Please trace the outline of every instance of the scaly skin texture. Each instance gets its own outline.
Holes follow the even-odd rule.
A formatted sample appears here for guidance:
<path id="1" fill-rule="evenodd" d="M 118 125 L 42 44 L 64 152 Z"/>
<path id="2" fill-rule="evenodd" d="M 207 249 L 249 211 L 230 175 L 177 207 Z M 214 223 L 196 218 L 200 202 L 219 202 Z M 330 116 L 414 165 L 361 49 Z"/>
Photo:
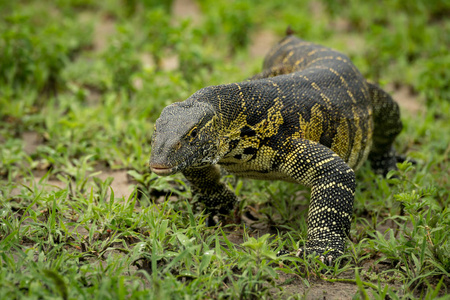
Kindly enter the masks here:
<path id="1" fill-rule="evenodd" d="M 203 88 L 184 101 L 165 107 L 155 126 L 150 163 L 152 171 L 160 175 L 168 175 L 178 172 L 182 172 L 211 215 L 227 215 L 237 202 L 237 198 L 227 186 L 220 182 L 220 168 L 239 176 L 257 179 L 290 181 L 311 187 L 311 201 L 308 217 L 308 240 L 303 250 L 320 254 L 327 253 L 327 260 L 331 261 L 343 253 L 346 239 L 350 229 L 355 187 L 355 172 L 368 157 L 376 171 L 385 174 L 396 167 L 396 157 L 391 144 L 402 128 L 398 106 L 387 93 L 365 80 L 347 56 L 328 48 L 289 35 L 273 48 L 266 57 L 262 72 L 247 81 Z"/>

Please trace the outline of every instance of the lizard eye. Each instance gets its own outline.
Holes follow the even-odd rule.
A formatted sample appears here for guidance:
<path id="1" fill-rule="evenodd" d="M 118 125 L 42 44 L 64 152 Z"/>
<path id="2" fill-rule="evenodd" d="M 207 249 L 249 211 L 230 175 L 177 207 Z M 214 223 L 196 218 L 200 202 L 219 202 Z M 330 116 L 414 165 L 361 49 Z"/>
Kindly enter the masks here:
<path id="1" fill-rule="evenodd" d="M 190 135 L 193 139 L 194 138 L 197 136 L 197 128 L 195 128 L 191 131 Z"/>

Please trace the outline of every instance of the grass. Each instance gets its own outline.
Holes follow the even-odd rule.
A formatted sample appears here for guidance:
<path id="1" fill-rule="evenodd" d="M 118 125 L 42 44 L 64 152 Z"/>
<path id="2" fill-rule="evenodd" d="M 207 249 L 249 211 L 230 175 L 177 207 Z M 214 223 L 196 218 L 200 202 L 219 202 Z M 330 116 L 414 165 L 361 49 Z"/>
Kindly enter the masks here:
<path id="1" fill-rule="evenodd" d="M 157 1 L 121 1 L 62 0 L 58 1 L 11 1 L 0 4 L 0 261 L 0 299 L 119 299 L 132 298 L 179 299 L 228 299 L 352 297 L 356 299 L 448 299 L 450 264 L 449 224 L 450 93 L 449 19 L 450 6 L 444 1 L 389 2 L 382 5 L 374 1 L 290 1 L 267 3 L 252 1 L 220 1 L 200 0 L 194 3 L 201 14 L 194 18 L 172 15 L 173 0 L 159 6 Z M 240 81 L 259 71 L 263 58 L 249 56 L 253 41 L 260 36 L 282 36 L 288 24 L 303 38 L 335 48 L 348 54 L 368 79 L 395 88 L 407 87 L 419 108 L 419 112 L 408 111 L 408 102 L 401 102 L 404 129 L 397 142 L 397 149 L 418 161 L 416 165 L 404 163 L 386 179 L 374 175 L 366 164 L 357 174 L 358 183 L 351 234 L 345 256 L 332 267 L 325 266 L 316 258 L 276 257 L 277 250 L 284 249 L 293 252 L 305 241 L 309 189 L 282 182 L 262 182 L 229 178 L 230 184 L 242 200 L 240 210 L 244 215 L 255 214 L 259 220 L 213 228 L 205 227 L 205 220 L 182 177 L 158 178 L 147 169 L 153 125 L 163 107 L 175 101 L 181 101 L 203 86 Z M 129 190 L 119 192 L 117 173 L 128 179 Z"/>

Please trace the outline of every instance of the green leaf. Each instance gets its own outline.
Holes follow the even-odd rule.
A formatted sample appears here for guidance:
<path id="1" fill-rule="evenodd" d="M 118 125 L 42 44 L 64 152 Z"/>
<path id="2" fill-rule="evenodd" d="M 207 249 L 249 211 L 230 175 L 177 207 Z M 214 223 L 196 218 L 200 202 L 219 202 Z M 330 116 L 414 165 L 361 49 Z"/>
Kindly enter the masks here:
<path id="1" fill-rule="evenodd" d="M 199 274 L 203 273 L 209 265 L 213 256 L 214 252 L 213 250 L 208 250 L 203 253 L 201 261 L 199 268 Z"/>
<path id="2" fill-rule="evenodd" d="M 183 246 L 187 247 L 191 245 L 192 245 L 192 241 L 196 240 L 194 239 L 196 238 L 189 238 L 185 235 L 183 233 L 177 232 L 175 234 L 178 239 Z"/>

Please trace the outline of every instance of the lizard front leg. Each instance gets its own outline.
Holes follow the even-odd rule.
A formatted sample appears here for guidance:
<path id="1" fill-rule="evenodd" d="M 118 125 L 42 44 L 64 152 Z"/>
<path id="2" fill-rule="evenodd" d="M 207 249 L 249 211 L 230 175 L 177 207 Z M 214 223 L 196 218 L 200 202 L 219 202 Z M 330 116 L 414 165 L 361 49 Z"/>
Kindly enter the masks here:
<path id="1" fill-rule="evenodd" d="M 317 252 L 324 261 L 323 253 L 327 252 L 327 262 L 330 263 L 336 258 L 343 254 L 346 239 L 350 230 L 355 188 L 355 177 L 354 172 L 345 161 L 327 147 L 312 141 L 301 139 L 296 139 L 288 142 L 280 157 L 280 170 L 298 182 L 311 187 L 311 201 L 308 216 L 308 240 L 304 248 L 307 253 Z M 300 248 L 298 255 L 302 252 Z"/>
<path id="2" fill-rule="evenodd" d="M 228 214 L 234 207 L 237 202 L 237 197 L 224 183 L 220 182 L 221 175 L 219 167 L 216 165 L 209 165 L 209 166 L 198 168 L 192 168 L 185 170 L 182 172 L 185 177 L 191 184 L 193 193 L 199 197 L 199 201 L 205 205 L 206 211 L 209 215 L 209 224 L 213 223 L 212 217 L 215 215 L 223 216 Z"/>

